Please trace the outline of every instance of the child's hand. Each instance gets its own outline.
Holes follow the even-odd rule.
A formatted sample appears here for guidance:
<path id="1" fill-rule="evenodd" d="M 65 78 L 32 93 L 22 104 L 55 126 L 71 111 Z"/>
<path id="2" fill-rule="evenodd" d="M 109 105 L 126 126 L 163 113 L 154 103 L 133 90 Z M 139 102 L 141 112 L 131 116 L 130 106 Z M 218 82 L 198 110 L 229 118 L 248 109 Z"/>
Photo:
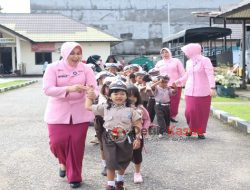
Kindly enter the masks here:
<path id="1" fill-rule="evenodd" d="M 173 84 L 172 82 L 172 87 L 175 88 L 177 88 L 177 86 L 175 82 Z"/>
<path id="2" fill-rule="evenodd" d="M 135 139 L 137 140 L 134 140 L 133 144 L 133 148 L 134 150 L 140 148 L 140 143 L 141 143 L 140 139 Z"/>

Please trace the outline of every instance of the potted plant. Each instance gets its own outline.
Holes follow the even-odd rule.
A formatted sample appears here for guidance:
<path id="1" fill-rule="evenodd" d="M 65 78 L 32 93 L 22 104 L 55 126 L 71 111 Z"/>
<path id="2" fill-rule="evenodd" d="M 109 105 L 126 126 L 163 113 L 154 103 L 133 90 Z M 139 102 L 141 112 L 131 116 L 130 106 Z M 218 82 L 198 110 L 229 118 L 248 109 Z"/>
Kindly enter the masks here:
<path id="1" fill-rule="evenodd" d="M 240 77 L 235 75 L 235 74 L 230 67 L 225 66 L 215 67 L 215 80 L 217 84 L 217 93 L 219 96 L 234 97 L 235 97 L 235 88 L 241 87 L 240 86 L 241 82 Z"/>

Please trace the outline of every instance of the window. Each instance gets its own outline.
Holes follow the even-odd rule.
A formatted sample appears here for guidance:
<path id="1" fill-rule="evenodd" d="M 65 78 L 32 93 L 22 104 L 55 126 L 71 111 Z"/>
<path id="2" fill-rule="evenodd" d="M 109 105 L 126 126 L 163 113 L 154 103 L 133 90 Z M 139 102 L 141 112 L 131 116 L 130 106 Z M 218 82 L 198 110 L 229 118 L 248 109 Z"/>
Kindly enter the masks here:
<path id="1" fill-rule="evenodd" d="M 52 53 L 50 52 L 36 52 L 35 55 L 35 64 L 38 65 L 43 65 L 46 60 L 49 64 L 50 63 L 52 62 Z"/>

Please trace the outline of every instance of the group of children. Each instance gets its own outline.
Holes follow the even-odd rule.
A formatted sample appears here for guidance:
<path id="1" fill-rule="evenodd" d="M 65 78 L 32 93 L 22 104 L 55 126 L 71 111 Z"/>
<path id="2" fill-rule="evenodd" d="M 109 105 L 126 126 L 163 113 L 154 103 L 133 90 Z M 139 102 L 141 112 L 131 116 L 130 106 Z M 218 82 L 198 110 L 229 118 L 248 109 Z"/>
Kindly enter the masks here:
<path id="1" fill-rule="evenodd" d="M 99 72 L 96 77 L 100 92 L 97 98 L 92 87 L 88 87 L 85 107 L 95 114 L 95 119 L 94 124 L 97 136 L 100 146 L 101 157 L 103 165 L 102 175 L 107 176 L 107 190 L 124 190 L 124 182 L 123 177 L 126 169 L 131 161 L 135 164 L 134 183 L 140 183 L 144 181 L 141 174 L 142 152 L 145 137 L 156 115 L 158 124 L 160 128 L 159 139 L 167 132 L 167 128 L 170 124 L 170 96 L 175 95 L 176 87 L 170 88 L 168 85 L 169 77 L 166 75 L 160 75 L 159 71 L 155 69 L 151 69 L 148 73 L 142 70 L 139 65 L 131 65 L 125 66 L 122 71 L 118 64 L 114 63 L 106 63 L 104 71 Z M 115 177 L 115 171 L 118 171 L 116 178 Z"/>

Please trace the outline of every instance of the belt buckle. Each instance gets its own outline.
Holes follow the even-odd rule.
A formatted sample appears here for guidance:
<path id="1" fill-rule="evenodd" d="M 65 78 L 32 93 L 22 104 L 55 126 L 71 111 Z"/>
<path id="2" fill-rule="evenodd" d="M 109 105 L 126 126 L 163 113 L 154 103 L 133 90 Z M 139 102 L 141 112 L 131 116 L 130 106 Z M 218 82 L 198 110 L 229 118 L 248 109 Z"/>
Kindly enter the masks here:
<path id="1" fill-rule="evenodd" d="M 110 135 L 112 136 L 113 140 L 117 140 L 123 137 L 124 136 L 126 136 L 126 131 L 120 127 L 116 127 L 118 128 L 115 128 L 109 131 Z"/>

